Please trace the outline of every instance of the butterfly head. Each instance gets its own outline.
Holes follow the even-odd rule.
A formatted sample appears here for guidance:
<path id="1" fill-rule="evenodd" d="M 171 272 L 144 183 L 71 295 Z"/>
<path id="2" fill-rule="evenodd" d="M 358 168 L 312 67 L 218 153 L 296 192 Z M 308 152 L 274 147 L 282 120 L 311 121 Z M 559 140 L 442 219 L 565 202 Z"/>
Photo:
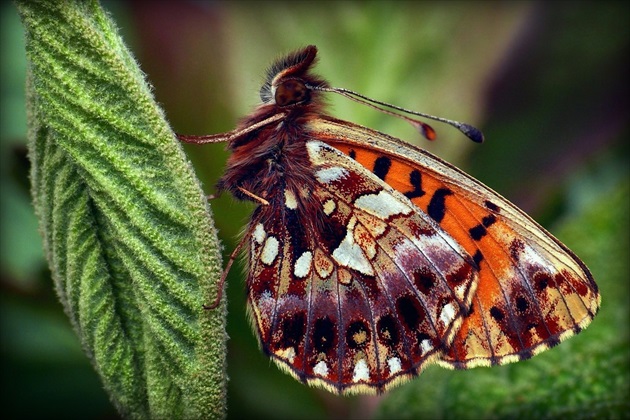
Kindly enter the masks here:
<path id="1" fill-rule="evenodd" d="M 288 55 L 277 61 L 268 69 L 265 82 L 261 88 L 260 94 L 263 105 L 274 105 L 282 108 L 291 107 L 297 105 L 305 105 L 311 102 L 317 93 L 312 87 L 327 87 L 327 83 L 322 79 L 310 72 L 316 61 L 317 48 L 311 45 Z"/>

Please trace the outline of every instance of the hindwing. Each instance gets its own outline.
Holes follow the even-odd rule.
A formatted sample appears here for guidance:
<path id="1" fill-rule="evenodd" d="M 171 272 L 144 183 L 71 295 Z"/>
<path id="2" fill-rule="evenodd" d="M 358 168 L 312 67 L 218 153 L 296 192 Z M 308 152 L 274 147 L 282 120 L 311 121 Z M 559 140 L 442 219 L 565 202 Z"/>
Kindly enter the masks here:
<path id="1" fill-rule="evenodd" d="M 313 140 L 306 143 L 315 181 L 313 191 L 285 191 L 284 202 L 259 207 L 253 217 L 250 229 L 250 272 L 248 282 L 248 302 L 263 350 L 298 379 L 341 393 L 378 392 L 415 374 L 449 348 L 464 316 L 469 310 L 478 279 L 476 265 L 466 251 L 439 227 L 435 221 L 416 208 L 409 200 L 351 158 L 322 142 Z M 303 202 L 316 203 L 313 208 Z"/>

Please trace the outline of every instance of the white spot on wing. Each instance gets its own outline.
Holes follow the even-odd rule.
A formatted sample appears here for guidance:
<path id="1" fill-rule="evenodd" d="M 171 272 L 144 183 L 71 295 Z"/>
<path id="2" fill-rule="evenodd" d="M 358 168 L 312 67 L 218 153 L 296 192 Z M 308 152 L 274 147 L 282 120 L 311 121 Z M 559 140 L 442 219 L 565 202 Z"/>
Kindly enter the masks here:
<path id="1" fill-rule="evenodd" d="M 448 303 L 443 307 L 441 312 L 440 315 L 440 319 L 444 325 L 448 325 L 454 320 L 455 314 L 455 309 L 453 303 Z"/>
<path id="2" fill-rule="evenodd" d="M 309 156 L 312 161 L 316 161 L 320 152 L 322 145 L 322 143 L 315 141 L 311 141 L 307 142 L 307 149 Z"/>
<path id="3" fill-rule="evenodd" d="M 260 296 L 260 298 L 258 301 L 258 306 L 262 308 L 263 309 L 268 309 L 266 310 L 272 309 L 274 304 L 275 304 L 275 298 L 274 300 L 271 293 L 269 290 L 265 290 Z"/>
<path id="4" fill-rule="evenodd" d="M 325 361 L 321 360 L 323 361 L 318 362 L 313 369 L 313 372 L 317 375 L 325 377 L 328 375 L 328 367 Z"/>
<path id="5" fill-rule="evenodd" d="M 308 141 L 306 145 L 309 156 L 309 158 L 313 164 L 317 165 L 321 164 L 325 162 L 325 153 L 321 150 L 328 147 L 323 143 L 318 141 Z"/>
<path id="6" fill-rule="evenodd" d="M 348 172 L 346 168 L 336 167 L 330 167 L 318 170 L 315 174 L 318 181 L 323 184 L 327 184 L 344 178 L 348 176 Z"/>
<path id="7" fill-rule="evenodd" d="M 537 253 L 535 249 L 530 246 L 526 245 L 523 250 L 523 256 L 520 258 L 525 260 L 529 264 L 540 267 L 544 267 L 547 271 L 554 272 L 558 271 L 551 265 L 545 259 L 541 257 L 539 253 Z"/>
<path id="8" fill-rule="evenodd" d="M 362 249 L 359 245 L 355 243 L 354 238 L 353 231 L 356 224 L 356 219 L 352 218 L 347 227 L 347 232 L 345 237 L 338 247 L 333 252 L 332 256 L 342 266 L 354 269 L 366 275 L 374 275 L 373 269 Z"/>
<path id="9" fill-rule="evenodd" d="M 452 249 L 459 250 L 460 248 L 457 244 L 453 242 L 451 247 L 445 247 L 445 243 L 451 245 L 450 239 L 448 235 L 424 235 L 420 238 L 413 236 L 412 235 L 411 239 L 416 247 L 420 249 L 442 249 L 452 253 Z"/>
<path id="10" fill-rule="evenodd" d="M 293 347 L 289 347 L 279 351 L 276 353 L 279 357 L 284 358 L 286 358 L 292 364 L 296 355 L 295 349 Z"/>
<path id="11" fill-rule="evenodd" d="M 336 208 L 336 204 L 334 200 L 330 199 L 325 202 L 323 207 L 324 211 L 324 213 L 328 216 L 334 212 Z"/>
<path id="12" fill-rule="evenodd" d="M 294 194 L 291 190 L 285 189 L 285 204 L 287 208 L 294 210 L 297 208 L 297 202 L 296 198 Z"/>
<path id="13" fill-rule="evenodd" d="M 355 206 L 369 213 L 382 219 L 385 219 L 391 216 L 399 214 L 409 214 L 412 210 L 411 208 L 388 192 L 382 189 L 378 194 L 364 194 L 355 200 Z"/>
<path id="14" fill-rule="evenodd" d="M 419 237 L 412 237 L 410 238 L 414 246 L 425 254 L 428 260 L 433 262 L 436 266 L 442 270 L 447 271 L 454 267 L 458 267 L 464 262 L 463 257 L 466 253 L 461 246 L 450 237 L 450 235 L 443 233 L 444 234 L 426 235 Z"/>
<path id="15" fill-rule="evenodd" d="M 369 380 L 369 369 L 365 359 L 360 359 L 356 364 L 354 368 L 353 378 L 353 382 L 357 382 L 363 380 Z"/>
<path id="16" fill-rule="evenodd" d="M 252 236 L 255 242 L 259 244 L 262 244 L 265 238 L 266 234 L 263 226 L 262 223 L 258 223 L 255 228 Z"/>
<path id="17" fill-rule="evenodd" d="M 389 367 L 390 375 L 393 375 L 402 370 L 401 363 L 400 359 L 397 357 L 393 357 L 387 360 L 387 362 Z"/>
<path id="18" fill-rule="evenodd" d="M 306 276 L 310 270 L 311 265 L 312 261 L 312 254 L 310 251 L 306 251 L 296 260 L 294 268 L 294 275 L 297 277 L 302 278 Z"/>
<path id="19" fill-rule="evenodd" d="M 466 282 L 464 283 L 459 285 L 454 288 L 454 291 L 457 297 L 461 299 L 463 299 L 467 290 L 469 285 L 468 282 Z"/>
<path id="20" fill-rule="evenodd" d="M 253 306 L 257 314 L 271 314 L 275 308 L 276 300 L 272 296 L 271 291 L 265 290 L 258 299 L 253 298 Z"/>
<path id="21" fill-rule="evenodd" d="M 273 236 L 269 236 L 265 242 L 261 255 L 261 261 L 267 265 L 271 265 L 277 256 L 279 251 L 279 243 L 277 239 Z"/>
<path id="22" fill-rule="evenodd" d="M 427 353 L 433 349 L 434 348 L 431 341 L 428 339 L 424 339 L 420 344 L 422 351 L 422 353 L 423 355 Z"/>

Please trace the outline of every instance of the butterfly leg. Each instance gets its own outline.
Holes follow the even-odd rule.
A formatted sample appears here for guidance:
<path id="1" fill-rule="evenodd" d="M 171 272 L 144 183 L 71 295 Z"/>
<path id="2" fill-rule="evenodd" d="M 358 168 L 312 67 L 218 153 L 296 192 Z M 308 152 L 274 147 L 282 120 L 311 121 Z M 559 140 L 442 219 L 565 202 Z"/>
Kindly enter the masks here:
<path id="1" fill-rule="evenodd" d="M 270 203 L 266 200 L 264 198 L 260 197 L 249 191 L 239 186 L 240 187 L 237 187 L 239 191 L 253 199 L 258 202 L 264 205 L 269 205 Z"/>
<path id="2" fill-rule="evenodd" d="M 286 114 L 282 112 L 280 112 L 266 119 L 255 124 L 253 124 L 243 129 L 238 129 L 225 133 L 221 133 L 210 135 L 204 135 L 200 136 L 192 135 L 175 134 L 178 140 L 185 143 L 196 144 L 201 144 L 225 142 L 229 142 L 240 137 L 267 125 L 285 118 Z"/>
<path id="3" fill-rule="evenodd" d="M 203 305 L 204 310 L 211 310 L 216 309 L 219 305 L 222 297 L 225 281 L 233 263 L 241 250 L 246 243 L 249 239 L 252 229 L 250 227 L 237 246 L 230 255 L 229 259 L 220 279 L 217 290 L 217 295 L 213 303 L 209 305 Z"/>
<path id="4" fill-rule="evenodd" d="M 217 295 L 213 303 L 209 305 L 203 305 L 204 310 L 211 310 L 216 309 L 219 305 L 222 297 L 225 281 L 233 263 L 243 248 L 250 239 L 258 223 L 258 218 L 254 218 L 235 249 L 231 253 L 225 268 L 219 281 Z M 257 196 L 251 194 L 255 197 Z"/>

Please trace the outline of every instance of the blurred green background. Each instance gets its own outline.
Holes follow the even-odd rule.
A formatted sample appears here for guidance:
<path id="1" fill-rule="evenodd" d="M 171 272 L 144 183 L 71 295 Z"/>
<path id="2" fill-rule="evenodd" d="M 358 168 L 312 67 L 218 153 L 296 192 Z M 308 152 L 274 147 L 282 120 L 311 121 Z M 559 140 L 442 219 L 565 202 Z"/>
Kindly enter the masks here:
<path id="1" fill-rule="evenodd" d="M 335 85 L 404 107 L 475 124 L 485 132 L 486 144 L 474 145 L 454 129 L 434 123 L 439 139 L 429 145 L 403 122 L 340 98 L 330 98 L 331 114 L 412 141 L 464 169 L 523 208 L 575 251 L 592 270 L 603 296 L 602 311 L 586 331 L 553 350 L 517 365 L 457 372 L 431 367 L 418 379 L 381 397 L 340 398 L 304 386 L 279 371 L 261 354 L 245 315 L 244 275 L 238 266 L 229 275 L 229 417 L 288 418 L 355 417 L 449 417 L 512 416 L 627 415 L 629 383 L 629 183 L 628 132 L 630 8 L 621 2 L 209 2 L 104 2 L 148 78 L 176 133 L 205 134 L 228 131 L 259 102 L 258 91 L 268 64 L 281 54 L 311 43 L 320 47 L 318 72 Z M 15 417 L 117 418 L 54 293 L 29 196 L 24 87 L 26 64 L 22 29 L 14 5 L 3 1 L 1 14 L 0 241 L 1 395 L 3 411 Z M 225 195 L 211 203 L 227 256 L 232 250 L 252 208 Z M 220 175 L 227 155 L 222 145 L 185 147 L 209 195 Z"/>

